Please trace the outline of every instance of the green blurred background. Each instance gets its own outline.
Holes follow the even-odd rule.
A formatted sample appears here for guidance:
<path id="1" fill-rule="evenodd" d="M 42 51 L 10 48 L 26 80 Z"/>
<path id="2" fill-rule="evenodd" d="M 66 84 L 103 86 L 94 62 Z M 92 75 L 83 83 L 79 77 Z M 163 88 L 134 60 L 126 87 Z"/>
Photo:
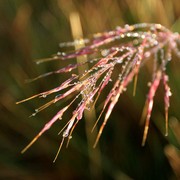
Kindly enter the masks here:
<path id="1" fill-rule="evenodd" d="M 95 159 L 92 156 L 94 149 L 87 144 L 88 135 L 85 131 L 85 123 L 84 119 L 80 122 L 74 132 L 73 138 L 68 149 L 64 147 L 58 159 L 55 164 L 52 163 L 61 139 L 57 134 L 62 127 L 61 123 L 57 123 L 34 144 L 25 154 L 21 155 L 20 152 L 27 144 L 39 131 L 42 127 L 60 108 L 60 104 L 54 105 L 32 118 L 27 118 L 35 109 L 47 100 L 33 100 L 20 105 L 15 105 L 15 102 L 29 96 L 49 89 L 58 85 L 69 76 L 65 74 L 48 77 L 29 84 L 25 83 L 25 79 L 31 78 L 43 73 L 63 67 L 67 62 L 59 62 L 45 63 L 41 65 L 36 65 L 33 60 L 37 59 L 49 57 L 60 50 L 59 42 L 73 41 L 69 19 L 70 13 L 75 12 L 79 13 L 85 38 L 94 33 L 110 30 L 117 26 L 145 22 L 159 23 L 175 31 L 180 32 L 180 5 L 179 0 L 138 0 L 134 1 L 130 0 L 77 0 L 77 1 L 65 0 L 0 0 L 0 179 L 74 179 L 177 179 L 180 175 L 179 135 L 180 101 L 179 93 L 180 91 L 180 61 L 177 57 L 173 55 L 173 60 L 168 64 L 167 71 L 169 75 L 171 90 L 173 95 L 171 98 L 171 104 L 169 112 L 170 122 L 170 129 L 168 138 L 164 136 L 164 113 L 163 90 L 162 85 L 158 90 L 155 100 L 147 142 L 145 147 L 141 147 L 141 143 L 143 131 L 143 127 L 139 122 L 148 90 L 147 83 L 150 79 L 151 75 L 149 70 L 150 64 L 142 68 L 139 76 L 136 96 L 132 97 L 132 85 L 129 86 L 129 90 L 121 96 L 119 103 L 115 108 L 104 131 L 100 140 L 98 149 Z M 102 95 L 102 101 L 106 96 L 108 89 Z M 68 60 L 68 63 L 75 61 L 75 60 Z M 99 114 L 98 108 L 96 113 Z M 65 51 L 65 48 L 60 49 Z"/>

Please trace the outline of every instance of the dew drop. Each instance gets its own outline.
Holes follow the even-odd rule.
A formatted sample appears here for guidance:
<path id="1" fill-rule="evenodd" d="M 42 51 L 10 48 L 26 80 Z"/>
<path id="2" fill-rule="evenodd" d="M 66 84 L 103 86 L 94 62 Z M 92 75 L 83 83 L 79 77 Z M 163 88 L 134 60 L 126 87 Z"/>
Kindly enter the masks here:
<path id="1" fill-rule="evenodd" d="M 163 67 L 163 71 L 166 71 L 166 67 Z"/>
<path id="2" fill-rule="evenodd" d="M 45 94 L 43 94 L 42 97 L 45 98 L 48 96 Z"/>
<path id="3" fill-rule="evenodd" d="M 134 33 L 133 35 L 134 37 L 138 37 L 139 36 L 138 33 Z"/>
<path id="4" fill-rule="evenodd" d="M 125 26 L 125 29 L 129 30 L 129 25 L 127 23 Z"/>
<path id="5" fill-rule="evenodd" d="M 161 24 L 157 24 L 156 23 L 155 28 L 160 29 L 161 29 L 162 25 L 161 27 Z"/>
<path id="6" fill-rule="evenodd" d="M 147 52 L 144 54 L 146 58 L 150 57 L 150 52 Z"/>
<path id="7" fill-rule="evenodd" d="M 128 88 L 123 88 L 124 93 L 127 89 Z"/>
<path id="8" fill-rule="evenodd" d="M 61 52 L 57 52 L 57 55 L 60 56 L 61 54 Z"/>
<path id="9" fill-rule="evenodd" d="M 72 139 L 72 136 L 67 137 L 70 139 Z"/>
<path id="10" fill-rule="evenodd" d="M 101 51 L 101 55 L 105 57 L 106 56 L 108 55 L 109 51 L 110 50 L 105 49 Z"/>
<path id="11" fill-rule="evenodd" d="M 59 94 L 55 96 L 55 99 L 59 98 L 59 97 L 63 95 L 61 94 Z"/>
<path id="12" fill-rule="evenodd" d="M 145 37 L 145 35 L 142 35 L 141 38 L 144 39 Z"/>
<path id="13" fill-rule="evenodd" d="M 150 29 L 151 31 L 155 31 L 155 27 L 151 27 Z"/>
<path id="14" fill-rule="evenodd" d="M 66 131 L 63 132 L 63 137 L 68 137 L 69 133 Z"/>
<path id="15" fill-rule="evenodd" d="M 34 113 L 30 116 L 35 116 L 37 114 L 35 113 Z"/>
<path id="16" fill-rule="evenodd" d="M 130 37 L 131 35 L 131 33 L 127 33 L 127 37 Z"/>
<path id="17" fill-rule="evenodd" d="M 126 36 L 123 34 L 119 37 L 124 38 Z"/>
<path id="18" fill-rule="evenodd" d="M 134 45 L 136 45 L 140 42 L 136 39 L 134 40 L 133 41 Z"/>
<path id="19" fill-rule="evenodd" d="M 172 96 L 172 95 L 171 91 L 168 91 L 168 96 Z"/>
<path id="20" fill-rule="evenodd" d="M 122 59 L 118 59 L 116 62 L 119 64 L 121 64 L 122 63 Z"/>
<path id="21" fill-rule="evenodd" d="M 118 27 L 117 25 L 116 30 L 121 30 L 122 29 L 119 25 Z"/>

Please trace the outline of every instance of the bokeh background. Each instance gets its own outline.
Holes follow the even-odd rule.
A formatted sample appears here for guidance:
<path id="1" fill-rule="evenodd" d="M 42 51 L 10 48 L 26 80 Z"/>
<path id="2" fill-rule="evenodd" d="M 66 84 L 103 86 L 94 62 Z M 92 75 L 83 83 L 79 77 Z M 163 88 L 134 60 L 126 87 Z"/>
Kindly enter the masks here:
<path id="1" fill-rule="evenodd" d="M 22 99 L 57 86 L 61 82 L 67 78 L 67 74 L 52 76 L 30 83 L 25 83 L 25 80 L 46 72 L 57 69 L 64 66 L 63 62 L 55 62 L 38 65 L 34 64 L 35 59 L 50 57 L 57 52 L 61 50 L 66 51 L 66 47 L 60 49 L 59 43 L 73 40 L 69 17 L 73 11 L 79 14 L 83 31 L 84 37 L 88 37 L 95 33 L 110 30 L 117 26 L 145 22 L 160 23 L 174 31 L 180 32 L 180 5 L 179 0 L 138 0 L 134 1 L 130 0 L 84 0 L 86 1 L 78 0 L 74 1 L 70 0 L 0 0 L 0 179 L 42 179 L 46 180 L 53 179 L 161 179 L 176 179 L 180 178 L 180 156 L 179 152 L 180 144 L 179 122 L 180 114 L 180 70 L 180 61 L 177 57 L 173 55 L 173 60 L 168 64 L 167 71 L 170 80 L 169 82 L 173 96 L 171 98 L 171 105 L 169 110 L 170 128 L 168 137 L 164 137 L 164 113 L 163 90 L 161 86 L 156 95 L 147 142 L 145 147 L 141 147 L 141 143 L 143 131 L 143 127 L 140 123 L 141 115 L 148 90 L 147 82 L 149 81 L 151 76 L 148 66 L 143 67 L 139 76 L 136 97 L 132 96 L 132 85 L 129 86 L 129 90 L 122 95 L 118 104 L 113 111 L 111 116 L 100 140 L 99 145 L 95 151 L 88 143 L 92 135 L 88 129 L 86 119 L 81 121 L 74 132 L 73 138 L 68 149 L 63 148 L 60 155 L 55 164 L 52 163 L 61 139 L 57 134 L 62 127 L 60 123 L 57 123 L 46 133 L 22 156 L 20 152 L 39 131 L 42 127 L 57 111 L 61 107 L 60 103 L 49 108 L 32 118 L 27 118 L 35 109 L 47 100 L 33 100 L 17 106 L 15 102 Z M 106 97 L 106 93 L 102 93 L 102 99 Z M 68 60 L 68 63 L 77 60 Z M 97 107 L 97 115 L 99 111 Z"/>

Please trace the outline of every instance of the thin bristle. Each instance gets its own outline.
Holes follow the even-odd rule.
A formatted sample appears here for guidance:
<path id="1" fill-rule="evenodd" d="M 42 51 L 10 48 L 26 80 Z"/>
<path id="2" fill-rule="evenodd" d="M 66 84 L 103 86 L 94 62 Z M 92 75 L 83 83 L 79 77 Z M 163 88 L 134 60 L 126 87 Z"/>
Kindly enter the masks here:
<path id="1" fill-rule="evenodd" d="M 141 118 L 139 122 L 140 122 L 140 126 L 141 125 L 143 124 L 146 117 L 148 105 L 148 100 L 146 100 L 142 113 Z"/>
<path id="2" fill-rule="evenodd" d="M 133 96 L 135 96 L 137 87 L 138 73 L 137 73 L 134 78 L 134 82 L 133 91 Z"/>
<path id="3" fill-rule="evenodd" d="M 27 78 L 25 82 L 28 83 L 30 83 L 39 79 L 52 75 L 54 72 L 50 72 L 43 74 L 36 77 L 34 78 L 28 79 Z"/>
<path id="4" fill-rule="evenodd" d="M 61 150 L 62 146 L 64 142 L 64 139 L 66 138 L 63 137 L 57 152 L 55 158 L 54 157 L 53 163 L 55 163 L 55 161 L 56 161 L 59 154 Z"/>
<path id="5" fill-rule="evenodd" d="M 39 112 L 45 109 L 55 102 L 55 100 L 52 100 L 43 105 L 38 108 L 37 107 L 37 112 Z"/>
<path id="6" fill-rule="evenodd" d="M 26 152 L 37 140 L 41 135 L 40 133 L 26 146 L 21 152 L 22 154 Z"/>
<path id="7" fill-rule="evenodd" d="M 103 109 L 100 114 L 93 127 L 91 131 L 91 134 L 93 132 L 99 121 L 105 109 Z"/>
<path id="8" fill-rule="evenodd" d="M 16 104 L 19 104 L 30 100 L 35 98 L 39 96 L 39 94 L 35 95 L 34 95 L 30 97 L 20 101 L 16 102 Z"/>
<path id="9" fill-rule="evenodd" d="M 70 132 L 68 138 L 66 146 L 66 148 L 68 148 L 70 140 L 72 139 L 72 134 L 78 122 L 78 120 L 74 123 L 73 127 L 72 127 Z"/>
<path id="10" fill-rule="evenodd" d="M 62 58 L 59 58 L 61 57 L 55 56 L 51 58 L 47 58 L 39 59 L 35 60 L 36 64 L 40 64 L 45 62 L 57 60 Z"/>
<path id="11" fill-rule="evenodd" d="M 68 125 L 70 123 L 70 119 L 63 127 L 59 132 L 58 134 L 59 136 Z"/>
<path id="12" fill-rule="evenodd" d="M 102 131 L 104 127 L 102 129 L 102 125 L 101 127 L 96 138 L 95 142 L 93 146 L 93 148 L 96 148 L 97 144 L 99 141 L 100 137 L 102 133 Z"/>
<path id="13" fill-rule="evenodd" d="M 166 110 L 165 113 L 165 136 L 168 136 L 168 110 Z"/>
<path id="14" fill-rule="evenodd" d="M 145 146 L 145 143 L 146 141 L 149 128 L 150 117 L 147 117 L 145 126 L 143 136 L 142 142 L 142 146 Z"/>

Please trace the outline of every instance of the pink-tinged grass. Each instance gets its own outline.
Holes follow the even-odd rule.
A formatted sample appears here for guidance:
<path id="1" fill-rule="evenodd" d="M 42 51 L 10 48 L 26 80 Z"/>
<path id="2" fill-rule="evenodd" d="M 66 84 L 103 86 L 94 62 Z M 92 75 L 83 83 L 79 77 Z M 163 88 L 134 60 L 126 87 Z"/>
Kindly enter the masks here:
<path id="1" fill-rule="evenodd" d="M 96 59 L 91 59 L 82 63 L 70 64 L 67 66 L 56 71 L 46 73 L 28 81 L 33 81 L 52 74 L 55 74 L 71 72 L 75 69 L 87 63 L 93 64 L 91 68 L 87 70 L 82 74 L 78 75 L 74 74 L 59 86 L 51 90 L 43 92 L 21 101 L 17 102 L 17 104 L 24 102 L 37 97 L 45 97 L 51 94 L 62 91 L 61 95 L 57 96 L 52 100 L 36 109 L 32 116 L 34 116 L 41 111 L 53 104 L 65 98 L 70 96 L 75 98 L 70 103 L 59 111 L 44 127 L 40 132 L 22 151 L 22 154 L 46 131 L 59 119 L 61 119 L 63 115 L 75 101 L 79 101 L 76 109 L 72 112 L 72 116 L 63 129 L 62 141 L 57 154 L 58 155 L 64 142 L 65 138 L 67 138 L 67 147 L 72 136 L 73 131 L 79 121 L 83 118 L 83 114 L 86 109 L 88 109 L 91 103 L 95 108 L 97 101 L 105 87 L 112 81 L 114 83 L 104 102 L 102 110 L 92 130 L 92 132 L 104 112 L 105 114 L 104 121 L 100 127 L 94 146 L 94 148 L 97 144 L 104 128 L 114 108 L 118 101 L 120 96 L 126 89 L 131 81 L 134 79 L 134 87 L 133 94 L 135 94 L 139 71 L 149 58 L 154 57 L 154 67 L 152 71 L 152 78 L 143 113 L 143 117 L 145 120 L 145 125 L 142 143 L 144 147 L 147 137 L 150 120 L 153 107 L 154 97 L 161 81 L 164 87 L 165 117 L 165 135 L 168 135 L 168 118 L 169 98 L 171 95 L 170 88 L 168 84 L 168 76 L 166 73 L 166 65 L 171 60 L 171 56 L 173 52 L 180 58 L 180 52 L 178 48 L 180 45 L 180 36 L 178 33 L 174 33 L 159 24 L 153 24 L 141 23 L 143 24 L 126 25 L 122 28 L 118 27 L 114 30 L 107 32 L 97 34 L 86 42 L 86 46 L 72 52 L 64 53 L 65 52 L 59 53 L 51 58 L 38 60 L 38 64 L 43 62 L 50 61 L 59 60 L 61 61 L 78 57 L 84 55 L 92 54 L 99 57 Z M 112 75 L 118 65 L 119 73 L 116 77 Z M 55 156 L 54 163 L 57 158 L 57 156 Z M 80 44 L 83 40 L 79 40 Z M 70 45 L 74 45 L 74 43 L 70 43 Z M 79 41 L 75 41 L 76 44 Z"/>

